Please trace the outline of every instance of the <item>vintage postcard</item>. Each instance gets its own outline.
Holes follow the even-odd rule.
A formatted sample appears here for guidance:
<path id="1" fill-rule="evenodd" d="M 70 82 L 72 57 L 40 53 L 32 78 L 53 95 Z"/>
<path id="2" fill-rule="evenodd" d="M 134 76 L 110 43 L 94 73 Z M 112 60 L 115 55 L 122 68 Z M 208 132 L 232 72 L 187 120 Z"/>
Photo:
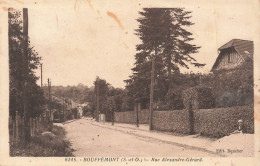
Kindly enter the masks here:
<path id="1" fill-rule="evenodd" d="M 232 166 L 249 165 L 256 166 L 260 164 L 259 113 L 259 44 L 259 10 L 259 1 L 235 0 L 187 0 L 183 1 L 177 0 L 148 1 L 142 0 L 125 1 L 115 0 L 32 0 L 26 1 L 20 0 L 0 1 L 0 84 L 1 140 L 0 165 L 162 165 L 211 165 Z"/>

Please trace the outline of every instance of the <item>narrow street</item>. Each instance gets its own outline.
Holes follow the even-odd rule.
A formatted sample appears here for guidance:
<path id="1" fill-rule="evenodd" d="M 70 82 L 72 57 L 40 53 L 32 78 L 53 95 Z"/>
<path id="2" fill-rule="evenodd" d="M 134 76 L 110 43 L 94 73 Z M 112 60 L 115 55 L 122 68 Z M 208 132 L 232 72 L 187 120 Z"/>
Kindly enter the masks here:
<path id="1" fill-rule="evenodd" d="M 142 136 L 137 136 L 130 132 L 123 132 L 118 130 L 114 130 L 110 128 L 103 127 L 95 124 L 96 123 L 90 119 L 85 118 L 77 120 L 62 125 L 67 132 L 67 139 L 72 143 L 72 147 L 75 151 L 73 152 L 76 157 L 102 156 L 107 157 L 124 157 L 122 156 L 131 157 L 154 157 L 152 156 L 161 157 L 190 157 L 188 156 L 197 157 L 203 157 L 216 156 L 213 154 L 209 153 L 190 148 L 185 148 L 178 146 L 173 145 L 166 142 L 155 140 L 148 137 Z M 135 130 L 131 131 L 135 133 Z"/>

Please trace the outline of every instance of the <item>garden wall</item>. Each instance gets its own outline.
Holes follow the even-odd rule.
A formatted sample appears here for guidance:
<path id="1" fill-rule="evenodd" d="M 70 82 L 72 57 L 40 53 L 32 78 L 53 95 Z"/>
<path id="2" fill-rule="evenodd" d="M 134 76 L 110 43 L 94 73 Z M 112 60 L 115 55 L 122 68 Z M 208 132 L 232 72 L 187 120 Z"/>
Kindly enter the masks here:
<path id="1" fill-rule="evenodd" d="M 136 111 L 128 111 L 124 112 L 115 112 L 114 116 L 115 120 L 115 122 L 122 123 L 136 123 L 136 115 L 137 117 Z M 144 109 L 140 111 L 138 111 L 138 113 L 139 123 L 142 124 L 148 124 L 149 122 L 149 110 L 145 109 Z"/>
<path id="2" fill-rule="evenodd" d="M 243 120 L 245 128 L 247 133 L 254 133 L 254 111 L 253 106 L 236 106 L 238 107 L 220 108 L 208 109 L 204 109 L 194 110 L 195 124 L 194 123 L 195 133 L 199 133 L 202 135 L 210 136 L 215 137 L 221 137 L 229 134 L 238 129 L 238 120 L 241 119 Z"/>

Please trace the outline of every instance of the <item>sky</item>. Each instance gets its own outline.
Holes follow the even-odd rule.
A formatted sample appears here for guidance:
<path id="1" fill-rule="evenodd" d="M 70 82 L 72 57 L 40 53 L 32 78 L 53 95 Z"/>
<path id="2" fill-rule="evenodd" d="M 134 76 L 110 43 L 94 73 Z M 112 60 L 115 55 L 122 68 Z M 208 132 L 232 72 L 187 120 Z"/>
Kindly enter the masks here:
<path id="1" fill-rule="evenodd" d="M 165 1 L 149 3 L 146 1 L 130 1 L 133 3 L 125 3 L 117 0 L 108 2 L 103 0 L 96 1 L 84 0 L 78 0 L 74 1 L 67 1 L 62 6 L 57 3 L 48 3 L 36 4 L 28 9 L 29 15 L 29 37 L 36 50 L 42 58 L 43 68 L 43 83 L 47 84 L 47 78 L 51 79 L 53 85 L 63 85 L 61 86 L 83 84 L 91 87 L 97 75 L 115 87 L 123 88 L 126 84 L 122 81 L 126 79 L 132 74 L 131 68 L 134 67 L 134 59 L 136 44 L 140 43 L 138 37 L 134 34 L 134 30 L 138 28 L 138 23 L 136 20 L 139 16 L 138 11 L 145 7 L 184 7 L 185 10 L 192 11 L 192 16 L 191 21 L 195 24 L 186 29 L 193 33 L 194 40 L 192 43 L 202 47 L 198 53 L 192 56 L 200 63 L 204 63 L 207 65 L 200 69 L 192 67 L 188 70 L 181 69 L 182 72 L 188 71 L 208 73 L 210 70 L 218 55 L 217 49 L 224 44 L 234 38 L 238 39 L 253 40 L 256 38 L 255 16 L 253 3 L 249 3 L 245 0 L 240 2 L 231 0 L 227 2 L 221 0 L 214 3 L 203 3 L 200 1 L 188 1 L 191 3 L 176 3 Z M 35 71 L 39 77 L 40 70 Z"/>

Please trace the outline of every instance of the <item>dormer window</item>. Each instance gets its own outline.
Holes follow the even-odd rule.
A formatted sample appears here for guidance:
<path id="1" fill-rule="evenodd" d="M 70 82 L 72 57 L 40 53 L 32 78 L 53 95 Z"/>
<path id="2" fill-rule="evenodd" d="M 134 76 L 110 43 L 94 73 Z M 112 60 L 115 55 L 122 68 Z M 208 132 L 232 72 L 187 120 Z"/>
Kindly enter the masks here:
<path id="1" fill-rule="evenodd" d="M 241 64 L 242 61 L 246 58 L 254 59 L 253 58 L 254 50 L 254 46 L 253 41 L 237 39 L 232 39 L 227 43 L 221 46 L 218 50 L 218 54 L 219 54 L 211 70 L 213 73 L 224 68 L 229 69 L 233 68 Z"/>

